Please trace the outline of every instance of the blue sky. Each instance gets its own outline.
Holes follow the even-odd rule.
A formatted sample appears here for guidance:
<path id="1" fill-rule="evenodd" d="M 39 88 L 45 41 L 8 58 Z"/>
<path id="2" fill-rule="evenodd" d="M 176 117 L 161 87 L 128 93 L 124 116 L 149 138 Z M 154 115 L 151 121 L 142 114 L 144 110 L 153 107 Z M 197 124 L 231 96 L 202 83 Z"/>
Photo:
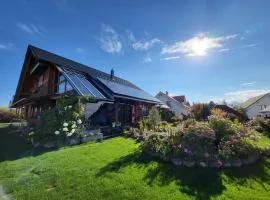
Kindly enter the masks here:
<path id="1" fill-rule="evenodd" d="M 0 13 L 0 105 L 7 105 L 10 99 L 15 92 L 27 45 L 31 44 L 107 72 L 113 67 L 116 75 L 131 81 L 146 91 L 154 95 L 160 91 L 167 91 L 172 95 L 185 95 L 190 102 L 207 101 L 211 100 L 220 101 L 224 99 L 229 102 L 242 101 L 249 97 L 270 91 L 270 59 L 269 54 L 270 36 L 270 0 L 217 1 L 190 0 L 172 1 L 115 1 L 45 0 L 1 0 Z"/>

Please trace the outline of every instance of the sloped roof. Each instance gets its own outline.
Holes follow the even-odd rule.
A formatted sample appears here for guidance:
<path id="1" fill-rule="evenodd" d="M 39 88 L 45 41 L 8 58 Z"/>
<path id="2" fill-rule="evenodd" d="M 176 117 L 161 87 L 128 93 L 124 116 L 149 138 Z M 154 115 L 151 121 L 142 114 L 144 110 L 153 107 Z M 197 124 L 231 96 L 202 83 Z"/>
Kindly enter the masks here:
<path id="1" fill-rule="evenodd" d="M 182 103 L 185 101 L 185 95 L 181 95 L 179 96 L 175 96 L 171 97 L 178 101 Z"/>
<path id="2" fill-rule="evenodd" d="M 268 94 L 270 94 L 270 93 L 265 93 L 267 94 L 263 94 L 249 99 L 245 102 L 240 105 L 240 107 L 244 108 L 245 109 L 249 107 L 255 103 Z"/>
<path id="3" fill-rule="evenodd" d="M 167 97 L 167 98 L 173 102 L 178 102 L 176 103 L 180 104 L 184 106 L 184 104 L 182 104 L 182 102 L 177 101 L 177 100 L 172 97 L 171 97 L 165 93 L 160 91 L 155 97 L 158 98 L 159 95 L 163 95 Z"/>
<path id="4" fill-rule="evenodd" d="M 152 103 L 160 103 L 160 101 L 151 95 L 141 89 L 132 83 L 124 79 L 114 76 L 111 79 L 111 74 L 108 74 L 99 70 L 93 68 L 55 54 L 31 45 L 28 46 L 26 57 L 29 56 L 30 51 L 37 61 L 39 61 L 51 63 L 61 68 L 66 68 L 73 71 L 87 75 L 89 80 L 97 86 L 100 91 L 106 94 L 109 92 L 109 96 L 113 95 L 113 97 L 118 98 L 123 98 Z M 21 81 L 22 71 L 21 74 L 18 86 Z M 16 95 L 18 91 L 18 88 L 17 86 Z M 122 91 L 123 87 L 126 90 Z M 118 91 L 121 90 L 121 92 Z"/>
<path id="5" fill-rule="evenodd" d="M 111 79 L 109 74 L 77 62 L 63 57 L 58 55 L 39 48 L 31 45 L 28 47 L 32 52 L 35 57 L 41 60 L 56 64 L 57 65 L 69 68 L 71 68 L 78 71 L 86 73 L 91 76 L 96 78 Z M 115 75 L 113 81 L 137 89 L 141 89 L 137 87 L 137 86 L 130 82 L 121 78 L 120 78 L 116 76 Z"/>

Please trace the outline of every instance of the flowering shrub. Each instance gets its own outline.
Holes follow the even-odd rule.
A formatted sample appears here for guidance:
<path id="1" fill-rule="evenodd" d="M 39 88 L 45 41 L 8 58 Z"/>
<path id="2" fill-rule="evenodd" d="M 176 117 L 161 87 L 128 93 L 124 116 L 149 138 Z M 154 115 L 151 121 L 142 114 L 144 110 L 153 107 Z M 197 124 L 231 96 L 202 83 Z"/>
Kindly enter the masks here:
<path id="1" fill-rule="evenodd" d="M 168 156 L 172 155 L 172 145 L 168 137 L 165 135 L 157 133 L 152 133 L 143 143 L 143 148 L 154 153 L 156 153 L 160 154 L 164 156 Z"/>
<path id="2" fill-rule="evenodd" d="M 78 97 L 68 95 L 61 98 L 57 104 L 56 107 L 49 111 L 44 112 L 41 114 L 40 121 L 35 131 L 34 138 L 35 140 L 43 143 L 49 141 L 53 141 L 57 139 L 60 140 L 64 140 L 64 138 L 73 136 L 81 132 L 83 128 L 83 122 L 81 116 L 83 110 Z"/>
<path id="3" fill-rule="evenodd" d="M 142 145 L 143 149 L 162 156 L 166 156 L 189 162 L 197 162 L 204 166 L 208 163 L 209 165 L 213 165 L 217 167 L 221 167 L 225 164 L 227 165 L 226 161 L 230 160 L 232 161 L 240 159 L 245 159 L 257 152 L 255 148 L 247 142 L 247 139 L 254 135 L 254 130 L 248 128 L 236 120 L 234 122 L 224 117 L 224 115 L 218 111 L 218 114 L 215 114 L 209 118 L 209 123 L 205 122 L 198 122 L 194 120 L 187 120 L 186 124 L 181 123 L 178 127 L 169 127 L 165 132 L 149 132 L 149 136 L 145 138 L 145 140 Z"/>
<path id="4" fill-rule="evenodd" d="M 261 117 L 259 117 L 255 118 L 256 119 L 250 121 L 248 125 L 251 127 L 253 127 L 259 132 L 263 132 L 269 136 L 270 136 L 270 119 L 265 119 Z"/>
<path id="5" fill-rule="evenodd" d="M 191 157 L 198 160 L 203 159 L 201 160 L 208 159 L 213 152 L 214 150 L 213 146 L 214 148 L 215 135 L 214 131 L 211 129 L 207 123 L 197 123 L 197 124 L 189 126 L 184 132 L 183 136 L 181 140 L 181 145 L 182 153 L 184 153 L 185 157 Z"/>
<path id="6" fill-rule="evenodd" d="M 254 152 L 254 148 L 244 140 L 244 137 L 240 135 L 234 135 L 228 138 L 223 138 L 219 145 L 218 150 L 218 155 L 223 159 L 245 158 L 247 157 Z"/>

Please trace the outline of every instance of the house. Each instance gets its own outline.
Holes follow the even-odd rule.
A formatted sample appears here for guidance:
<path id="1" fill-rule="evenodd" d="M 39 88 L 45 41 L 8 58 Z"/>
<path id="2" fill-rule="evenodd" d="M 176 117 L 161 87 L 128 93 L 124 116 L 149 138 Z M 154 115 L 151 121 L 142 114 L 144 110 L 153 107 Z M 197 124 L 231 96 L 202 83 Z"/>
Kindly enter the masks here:
<path id="1" fill-rule="evenodd" d="M 179 102 L 185 104 L 187 103 L 185 96 L 186 95 L 181 95 L 179 96 L 175 96 L 171 97 L 173 98 Z"/>
<path id="2" fill-rule="evenodd" d="M 270 117 L 270 111 L 269 113 L 270 103 L 270 93 L 265 93 L 267 94 L 264 94 L 251 98 L 239 106 L 244 109 L 249 119 L 256 118 L 254 117 L 260 116 L 268 118 Z"/>
<path id="3" fill-rule="evenodd" d="M 167 105 L 172 112 L 177 113 L 181 115 L 185 115 L 185 117 L 188 113 L 188 106 L 185 105 L 186 100 L 184 99 L 186 98 L 176 98 L 170 97 L 167 91 L 165 93 L 160 91 L 155 97 L 165 104 L 166 105 Z M 179 96 L 178 96 L 176 97 L 181 97 Z"/>
<path id="4" fill-rule="evenodd" d="M 22 114 L 26 120 L 37 119 L 40 113 L 54 107 L 61 96 L 68 93 L 79 96 L 90 96 L 94 101 L 94 103 L 89 103 L 85 105 L 85 116 L 89 121 L 89 125 L 109 126 L 113 123 L 125 125 L 135 123 L 148 113 L 148 110 L 153 106 L 160 103 L 160 101 L 130 82 L 116 76 L 113 70 L 108 74 L 98 70 L 41 49 L 30 45 L 29 44 L 25 57 L 18 84 L 11 107 L 16 108 L 18 113 Z"/>

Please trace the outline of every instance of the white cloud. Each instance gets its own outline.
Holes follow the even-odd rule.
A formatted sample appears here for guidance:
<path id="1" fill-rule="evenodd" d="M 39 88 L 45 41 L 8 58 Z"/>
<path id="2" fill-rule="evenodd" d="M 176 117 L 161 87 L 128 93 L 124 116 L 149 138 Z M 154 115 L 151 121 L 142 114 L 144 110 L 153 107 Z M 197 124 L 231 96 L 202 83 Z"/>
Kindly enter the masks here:
<path id="1" fill-rule="evenodd" d="M 117 32 L 111 27 L 107 25 L 101 24 L 102 28 L 101 37 L 99 38 L 100 46 L 101 44 L 101 49 L 108 53 L 114 54 L 115 53 L 122 53 L 123 51 L 123 46 L 119 36 Z"/>
<path id="2" fill-rule="evenodd" d="M 21 30 L 31 35 L 40 35 L 44 36 L 44 33 L 40 30 L 42 29 L 33 24 L 27 24 L 19 22 L 18 21 L 17 25 Z"/>
<path id="3" fill-rule="evenodd" d="M 224 49 L 220 49 L 219 52 L 226 52 L 230 50 L 229 48 L 222 48 Z"/>
<path id="4" fill-rule="evenodd" d="M 178 56 L 171 56 L 167 57 L 164 57 L 159 60 L 166 60 L 164 61 L 172 60 L 179 59 L 182 57 Z"/>
<path id="5" fill-rule="evenodd" d="M 136 41 L 135 37 L 133 33 L 130 31 L 128 30 L 126 31 L 128 39 L 133 42 Z"/>
<path id="6" fill-rule="evenodd" d="M 143 59 L 143 63 L 148 63 L 152 62 L 152 61 L 151 57 L 148 56 Z"/>
<path id="7" fill-rule="evenodd" d="M 14 44 L 12 43 L 8 43 L 6 44 L 0 44 L 0 50 L 9 50 L 14 48 Z"/>
<path id="8" fill-rule="evenodd" d="M 147 50 L 149 49 L 156 44 L 161 43 L 163 42 L 157 38 L 154 38 L 150 40 L 144 40 L 138 41 L 132 44 L 132 47 L 136 50 Z"/>
<path id="9" fill-rule="evenodd" d="M 252 81 L 250 82 L 243 83 L 240 85 L 245 86 L 250 86 L 256 83 L 256 81 Z"/>
<path id="10" fill-rule="evenodd" d="M 251 48 L 257 46 L 257 44 L 245 44 L 247 45 L 242 45 L 243 48 Z"/>
<path id="11" fill-rule="evenodd" d="M 224 47 L 224 42 L 235 38 L 239 36 L 236 34 L 226 36 L 214 37 L 209 37 L 204 34 L 200 34 L 196 36 L 185 41 L 178 41 L 171 45 L 163 47 L 162 52 L 164 54 L 171 54 L 180 53 L 189 56 L 201 56 L 206 55 L 208 50 L 213 49 L 220 48 Z"/>
<path id="12" fill-rule="evenodd" d="M 82 48 L 78 47 L 77 49 L 76 47 L 76 52 L 80 54 L 84 54 L 85 52 L 86 51 Z"/>
<path id="13" fill-rule="evenodd" d="M 229 103 L 232 104 L 230 103 L 234 104 L 241 103 L 253 97 L 270 92 L 270 89 L 252 89 L 250 90 L 241 90 L 229 92 L 227 92 L 220 96 L 215 97 L 211 97 L 209 100 L 220 103 L 221 102 L 224 100 Z"/>

